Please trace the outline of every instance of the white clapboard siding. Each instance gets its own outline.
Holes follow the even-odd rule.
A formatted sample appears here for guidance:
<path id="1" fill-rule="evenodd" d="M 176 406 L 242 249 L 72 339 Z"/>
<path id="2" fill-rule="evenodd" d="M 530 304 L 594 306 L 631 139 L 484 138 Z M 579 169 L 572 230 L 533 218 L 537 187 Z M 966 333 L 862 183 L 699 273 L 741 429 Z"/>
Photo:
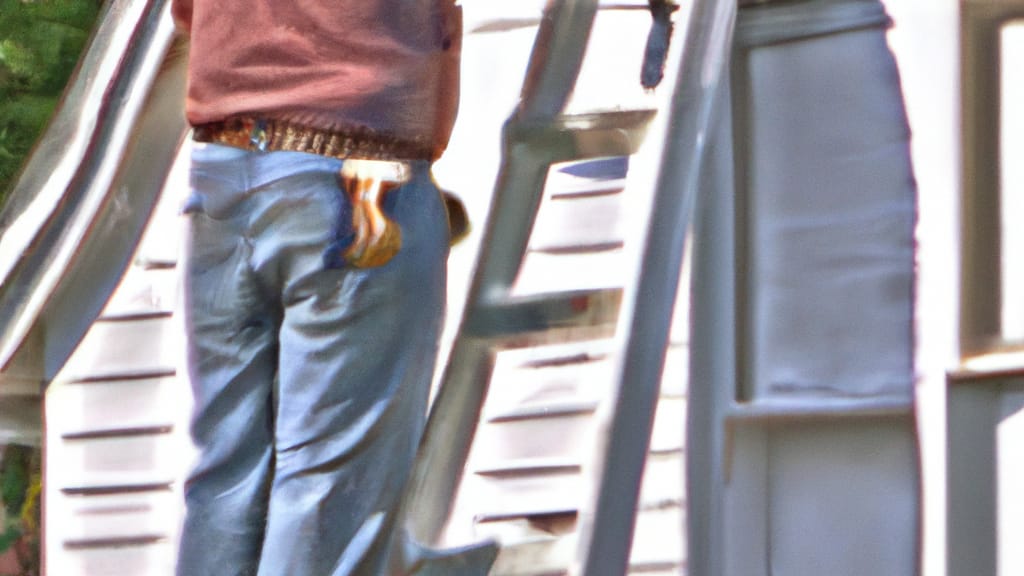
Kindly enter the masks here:
<path id="1" fill-rule="evenodd" d="M 473 537 L 494 537 L 503 544 L 493 573 L 503 575 L 563 574 L 568 567 L 576 550 L 575 518 L 587 504 L 591 481 L 587 467 L 595 441 L 595 414 L 607 396 L 615 374 L 616 355 L 610 340 L 594 340 L 503 351 L 496 356 L 487 400 L 456 506 L 455 523 L 473 522 Z M 622 208 L 628 197 L 621 182 L 589 181 L 595 192 L 588 194 L 586 178 L 551 177 L 530 241 L 530 257 L 542 254 L 551 262 L 547 275 L 531 271 L 529 256 L 518 281 L 522 292 L 550 292 L 558 289 L 621 286 L 626 280 L 620 267 L 587 271 L 589 264 L 613 251 L 619 257 L 625 254 Z M 650 454 L 644 476 L 631 561 L 631 572 L 678 574 L 683 570 L 685 381 L 686 359 L 685 329 L 673 330 L 677 341 L 669 348 L 662 392 L 652 434 Z"/>
<path id="2" fill-rule="evenodd" d="M 182 336 L 175 310 L 177 277 L 174 267 L 180 242 L 177 208 L 182 169 L 177 167 L 132 262 L 107 306 L 46 392 L 45 562 L 47 574 L 54 576 L 167 576 L 173 573 L 174 556 L 181 513 L 180 480 L 190 458 L 184 425 L 190 400 L 187 382 L 179 376 Z"/>

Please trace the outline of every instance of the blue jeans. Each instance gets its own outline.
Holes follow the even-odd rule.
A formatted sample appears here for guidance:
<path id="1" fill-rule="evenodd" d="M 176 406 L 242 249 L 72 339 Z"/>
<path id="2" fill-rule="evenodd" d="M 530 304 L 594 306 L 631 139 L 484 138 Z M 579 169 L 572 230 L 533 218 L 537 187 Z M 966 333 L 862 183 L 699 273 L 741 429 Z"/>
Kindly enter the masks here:
<path id="1" fill-rule="evenodd" d="M 385 211 L 403 228 L 403 248 L 393 260 L 377 269 L 346 268 L 337 258 L 338 242 L 351 233 L 351 205 L 337 184 L 341 160 L 294 152 L 253 153 L 217 145 L 197 145 L 193 152 L 185 281 L 189 371 L 195 399 L 191 432 L 200 457 L 184 488 L 187 510 L 177 569 L 179 576 L 329 576 L 383 574 L 393 509 L 405 483 L 422 429 L 444 311 L 448 238 L 446 213 L 426 162 L 415 163 L 411 181 L 389 193 Z"/>

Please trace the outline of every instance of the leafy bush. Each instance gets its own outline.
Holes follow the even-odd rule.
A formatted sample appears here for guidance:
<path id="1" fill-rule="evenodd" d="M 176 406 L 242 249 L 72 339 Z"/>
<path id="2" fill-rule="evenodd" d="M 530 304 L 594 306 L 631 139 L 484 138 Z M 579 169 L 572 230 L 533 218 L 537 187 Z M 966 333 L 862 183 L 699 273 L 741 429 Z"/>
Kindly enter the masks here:
<path id="1" fill-rule="evenodd" d="M 12 550 L 18 576 L 38 576 L 40 572 L 40 531 L 41 451 L 36 448 L 8 444 L 0 449 L 0 517 L 0 554 Z M 10 558 L 5 565 L 8 570 L 13 569 Z"/>
<path id="2" fill-rule="evenodd" d="M 0 202 L 11 185 L 23 161 L 48 121 L 89 37 L 99 11 L 99 0 L 0 0 Z"/>

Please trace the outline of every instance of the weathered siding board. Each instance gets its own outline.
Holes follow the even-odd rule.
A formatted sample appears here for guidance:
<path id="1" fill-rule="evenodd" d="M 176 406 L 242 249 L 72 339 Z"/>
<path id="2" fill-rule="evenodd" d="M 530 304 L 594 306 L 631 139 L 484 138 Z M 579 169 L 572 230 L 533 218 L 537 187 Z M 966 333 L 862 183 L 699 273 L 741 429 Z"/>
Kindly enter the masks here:
<path id="1" fill-rule="evenodd" d="M 46 394 L 46 408 L 45 563 L 50 576 L 166 576 L 173 573 L 174 551 L 181 514 L 180 478 L 191 455 L 185 433 L 189 396 L 187 382 L 179 377 L 182 337 L 179 319 L 172 315 L 177 297 L 177 273 L 173 266 L 178 256 L 180 219 L 176 216 L 183 165 L 179 162 L 161 201 L 117 290 Z"/>

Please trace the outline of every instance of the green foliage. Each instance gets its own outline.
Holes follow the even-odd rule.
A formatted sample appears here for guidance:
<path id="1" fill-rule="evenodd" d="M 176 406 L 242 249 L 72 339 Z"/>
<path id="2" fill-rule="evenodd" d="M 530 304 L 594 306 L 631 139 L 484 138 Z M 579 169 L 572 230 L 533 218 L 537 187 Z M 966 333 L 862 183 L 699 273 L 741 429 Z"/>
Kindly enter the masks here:
<path id="1" fill-rule="evenodd" d="M 0 0 L 0 194 L 8 189 L 21 164 L 47 122 L 90 34 L 99 11 L 99 0 Z"/>
<path id="2" fill-rule="evenodd" d="M 41 488 L 41 450 L 34 448 L 15 445 L 6 445 L 0 451 L 0 503 L 3 510 L 3 521 L 0 525 L 0 552 L 4 552 L 13 547 L 18 551 L 17 555 L 20 565 L 19 575 L 39 575 L 39 538 L 40 512 L 39 499 Z"/>

